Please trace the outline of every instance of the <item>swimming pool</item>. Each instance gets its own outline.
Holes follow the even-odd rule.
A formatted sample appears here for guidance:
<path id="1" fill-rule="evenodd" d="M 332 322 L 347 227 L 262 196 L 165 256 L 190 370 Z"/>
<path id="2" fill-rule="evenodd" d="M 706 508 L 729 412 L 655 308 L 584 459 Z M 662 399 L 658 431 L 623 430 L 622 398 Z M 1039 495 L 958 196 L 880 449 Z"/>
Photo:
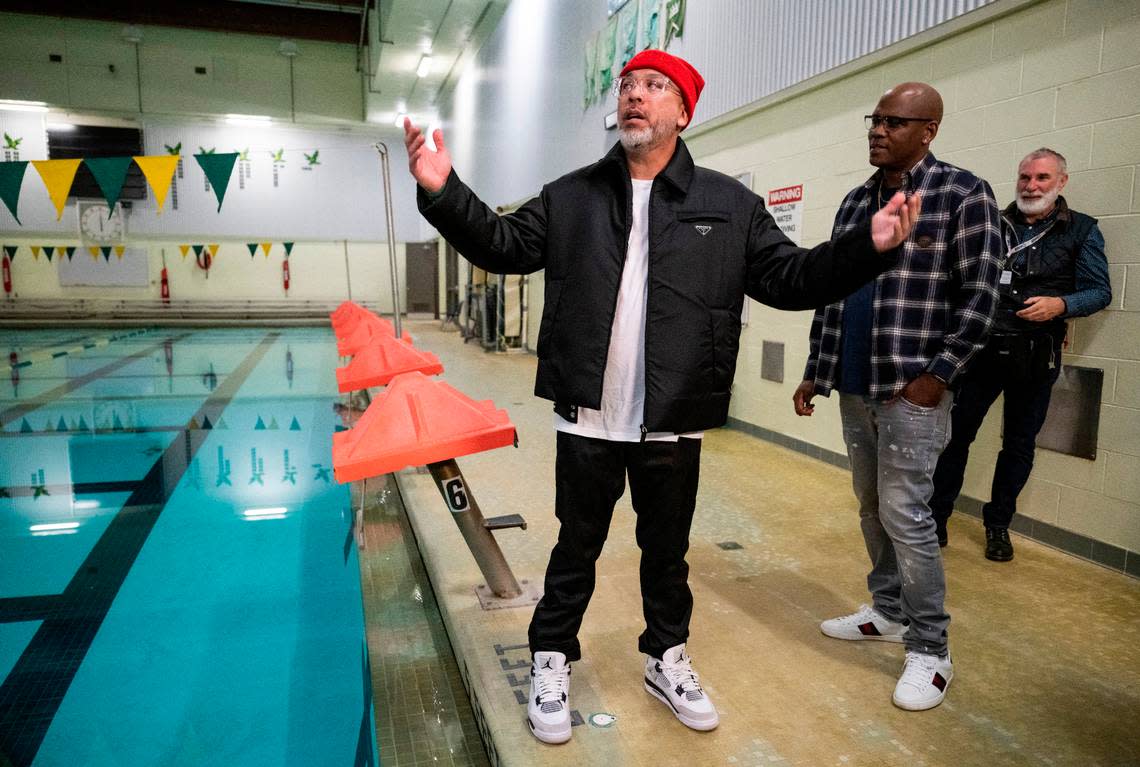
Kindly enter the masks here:
<path id="1" fill-rule="evenodd" d="M 9 353 L 10 381 L 0 380 L 0 758 L 16 765 L 368 765 L 377 763 L 360 581 L 349 492 L 332 478 L 330 444 L 336 424 L 335 343 L 328 329 L 72 329 L 0 332 L 0 347 Z"/>

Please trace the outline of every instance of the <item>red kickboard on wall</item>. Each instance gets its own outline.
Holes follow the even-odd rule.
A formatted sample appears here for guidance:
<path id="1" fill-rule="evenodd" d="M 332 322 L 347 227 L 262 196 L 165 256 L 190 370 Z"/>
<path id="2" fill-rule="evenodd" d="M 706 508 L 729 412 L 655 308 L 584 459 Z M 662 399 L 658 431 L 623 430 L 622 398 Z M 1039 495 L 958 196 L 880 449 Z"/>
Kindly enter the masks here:
<path id="1" fill-rule="evenodd" d="M 443 373 L 443 367 L 436 355 L 429 352 L 417 350 L 408 343 L 386 336 L 373 336 L 373 343 L 359 350 L 348 364 L 335 370 L 339 392 L 346 392 L 386 385 L 397 375 L 417 371 L 429 376 Z"/>
<path id="2" fill-rule="evenodd" d="M 516 431 L 506 411 L 497 409 L 491 400 L 475 401 L 442 381 L 429 378 L 418 371 L 396 376 L 368 408 L 352 429 L 334 434 L 332 451 L 334 474 L 338 482 L 343 483 L 387 474 L 409 466 L 418 466 L 514 444 Z"/>

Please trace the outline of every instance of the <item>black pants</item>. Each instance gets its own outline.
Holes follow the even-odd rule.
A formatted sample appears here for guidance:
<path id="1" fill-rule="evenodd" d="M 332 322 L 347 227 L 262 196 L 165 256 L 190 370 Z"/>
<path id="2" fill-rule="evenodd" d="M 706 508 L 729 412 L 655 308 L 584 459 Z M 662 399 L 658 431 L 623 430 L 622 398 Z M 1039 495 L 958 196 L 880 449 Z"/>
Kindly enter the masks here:
<path id="1" fill-rule="evenodd" d="M 1017 498 L 1029 478 L 1033 466 L 1036 437 L 1047 415 L 1052 388 L 1060 373 L 1061 338 L 1052 338 L 1054 367 L 1034 374 L 1011 367 L 999 352 L 998 343 L 992 340 L 980 351 L 963 377 L 951 415 L 951 440 L 941 456 L 934 475 L 934 489 L 930 504 L 935 519 L 943 524 L 950 516 L 962 486 L 970 447 L 989 409 L 1000 393 L 1004 393 L 1002 446 L 994 469 L 990 501 L 983 506 L 983 517 L 986 527 L 1008 527 L 1015 512 Z"/>
<path id="2" fill-rule="evenodd" d="M 582 657 L 577 634 L 595 586 L 595 564 L 606 540 L 615 503 L 622 496 L 628 472 L 632 504 L 637 515 L 636 540 L 641 551 L 640 580 L 646 629 L 639 638 L 639 650 L 659 659 L 664 651 L 687 640 L 693 600 L 687 581 L 688 565 L 685 559 L 698 486 L 701 440 L 682 438 L 674 442 L 627 443 L 588 438 L 559 432 L 557 438 L 555 514 L 562 525 L 545 576 L 545 594 L 536 608 L 528 631 L 530 651 L 558 651 L 574 662 Z"/>

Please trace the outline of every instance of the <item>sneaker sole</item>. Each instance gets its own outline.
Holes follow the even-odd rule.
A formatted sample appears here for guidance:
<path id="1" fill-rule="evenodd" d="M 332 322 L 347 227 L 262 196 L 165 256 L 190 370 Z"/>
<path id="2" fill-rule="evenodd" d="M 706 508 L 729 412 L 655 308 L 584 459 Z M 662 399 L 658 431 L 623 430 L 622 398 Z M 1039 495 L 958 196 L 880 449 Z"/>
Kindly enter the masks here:
<path id="1" fill-rule="evenodd" d="M 714 720 L 710 722 L 697 720 L 691 718 L 680 712 L 670 700 L 662 693 L 646 678 L 644 685 L 645 690 L 651 695 L 659 700 L 667 706 L 677 719 L 691 729 L 699 731 L 710 731 L 716 728 L 719 723 L 719 716 Z"/>
<path id="2" fill-rule="evenodd" d="M 880 641 L 894 643 L 904 643 L 903 635 L 865 635 L 860 633 L 856 636 L 829 632 L 828 630 L 821 625 L 820 629 L 823 634 L 832 638 L 850 641 Z"/>
<path id="3" fill-rule="evenodd" d="M 527 720 L 527 724 L 535 738 L 547 744 L 561 744 L 570 740 L 572 732 L 570 727 L 566 727 L 565 731 L 553 732 L 542 731 L 535 727 L 533 722 L 528 715 Z"/>

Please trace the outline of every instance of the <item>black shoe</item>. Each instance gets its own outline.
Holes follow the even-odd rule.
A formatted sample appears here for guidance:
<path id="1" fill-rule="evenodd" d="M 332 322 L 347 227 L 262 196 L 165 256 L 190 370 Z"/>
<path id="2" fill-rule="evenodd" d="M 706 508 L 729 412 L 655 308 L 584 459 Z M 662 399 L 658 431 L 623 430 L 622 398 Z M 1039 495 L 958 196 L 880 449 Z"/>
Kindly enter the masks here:
<path id="1" fill-rule="evenodd" d="M 936 532 L 939 548 L 945 548 L 948 544 L 948 539 L 947 524 L 946 520 L 935 518 L 936 528 Z"/>
<path id="2" fill-rule="evenodd" d="M 1002 562 L 1012 560 L 1014 553 L 1007 527 L 986 527 L 986 542 L 985 557 L 990 560 Z"/>

